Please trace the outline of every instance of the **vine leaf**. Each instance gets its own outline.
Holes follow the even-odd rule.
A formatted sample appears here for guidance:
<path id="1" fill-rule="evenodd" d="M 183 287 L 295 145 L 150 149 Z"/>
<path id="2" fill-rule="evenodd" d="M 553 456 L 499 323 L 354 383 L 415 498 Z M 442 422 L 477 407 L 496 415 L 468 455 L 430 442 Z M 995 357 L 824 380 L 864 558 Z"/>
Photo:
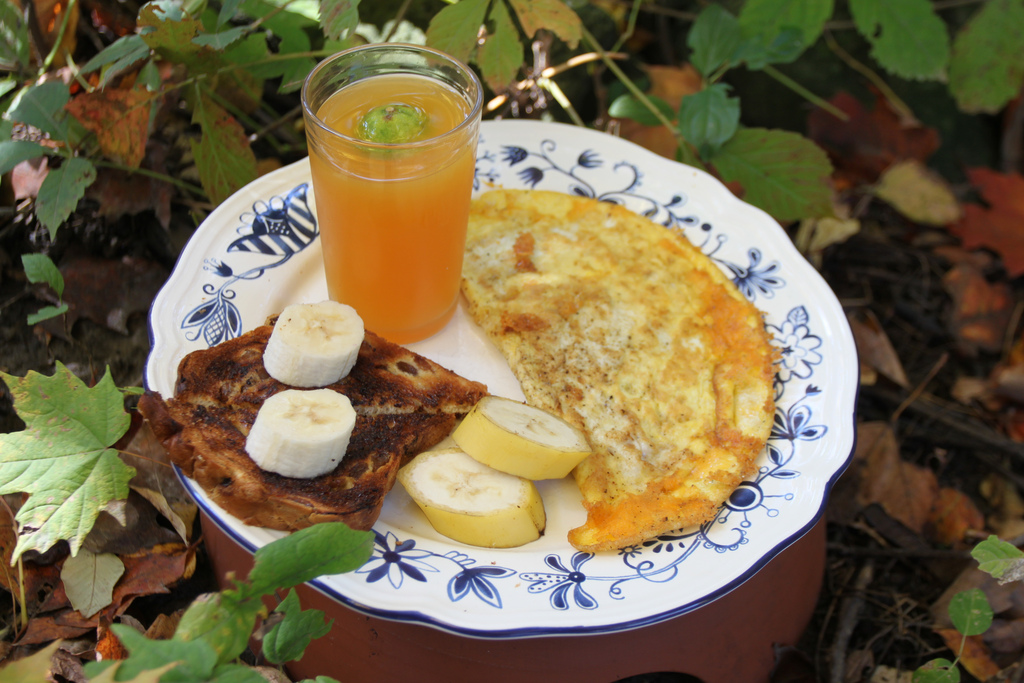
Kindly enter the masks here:
<path id="1" fill-rule="evenodd" d="M 36 200 L 36 215 L 40 222 L 48 229 L 51 239 L 55 237 L 59 227 L 71 214 L 87 189 L 96 180 L 96 169 L 92 162 L 82 157 L 74 157 L 65 161 L 59 168 L 50 170 L 40 186 Z"/>
<path id="2" fill-rule="evenodd" d="M 11 392 L 16 412 L 27 425 L 23 431 L 0 435 L 0 494 L 25 493 L 29 495 L 15 517 L 23 530 L 12 556 L 12 562 L 30 548 L 44 552 L 59 540 L 68 540 L 72 556 L 77 554 L 97 517 L 111 502 L 126 498 L 129 491 L 128 483 L 136 471 L 123 462 L 111 447 L 128 429 L 130 419 L 123 406 L 123 399 L 108 370 L 94 387 L 89 388 L 58 361 L 55 374 L 50 378 L 31 371 L 23 378 L 0 373 Z"/>
<path id="3" fill-rule="evenodd" d="M 476 45 L 479 29 L 484 21 L 489 0 L 464 0 L 443 8 L 431 19 L 426 32 L 427 44 L 462 61 L 468 61 Z"/>
<path id="4" fill-rule="evenodd" d="M 200 140 L 191 142 L 193 152 L 202 185 L 211 201 L 218 204 L 256 177 L 256 160 L 243 127 L 226 111 L 204 93 L 197 98 L 192 121 L 200 125 L 202 132 Z"/>
<path id="5" fill-rule="evenodd" d="M 960 109 L 968 113 L 981 113 L 996 114 L 1019 93 L 1024 83 L 1024 61 L 1019 58 L 1024 49 L 1024 0 L 993 0 L 984 4 L 956 36 L 953 42 L 949 73 L 949 87 Z"/>
<path id="6" fill-rule="evenodd" d="M 950 42 L 945 23 L 935 12 L 929 0 L 850 0 L 850 9 L 857 29 L 872 45 L 871 55 L 888 71 L 903 78 L 918 80 L 938 80 L 944 77 L 950 56 Z"/>
<path id="7" fill-rule="evenodd" d="M 743 187 L 745 200 L 770 214 L 779 221 L 786 221 L 831 215 L 833 211 L 830 198 L 831 191 L 828 179 L 832 171 L 832 166 L 823 150 L 806 138 L 788 131 L 748 128 L 740 130 L 709 159 L 725 182 L 739 182 Z"/>
<path id="8" fill-rule="evenodd" d="M 484 78 L 493 90 L 499 91 L 507 86 L 517 75 L 520 66 L 523 62 L 523 48 L 516 28 L 504 3 L 498 2 L 493 5 L 490 16 L 495 29 L 478 48 L 477 62 Z"/>
<path id="9" fill-rule="evenodd" d="M 571 48 L 577 47 L 582 35 L 582 23 L 578 15 L 565 3 L 560 0 L 509 0 L 528 38 L 533 38 L 537 31 L 544 29 L 550 30 Z"/>

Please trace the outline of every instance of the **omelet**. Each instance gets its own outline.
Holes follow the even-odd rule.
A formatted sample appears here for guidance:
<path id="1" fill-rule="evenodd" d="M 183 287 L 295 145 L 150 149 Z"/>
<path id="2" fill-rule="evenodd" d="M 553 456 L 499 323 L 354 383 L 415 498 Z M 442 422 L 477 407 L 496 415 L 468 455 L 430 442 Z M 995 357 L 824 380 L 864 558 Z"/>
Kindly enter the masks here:
<path id="1" fill-rule="evenodd" d="M 754 475 L 774 421 L 773 366 L 775 355 L 760 311 L 742 295 L 721 269 L 681 234 L 614 204 L 555 192 L 495 189 L 474 200 L 470 215 L 462 285 L 470 316 L 503 353 L 530 403 L 556 414 L 584 431 L 594 451 L 573 470 L 587 515 L 584 525 L 569 530 L 568 541 L 586 553 L 619 549 L 710 520 L 737 486 Z"/>

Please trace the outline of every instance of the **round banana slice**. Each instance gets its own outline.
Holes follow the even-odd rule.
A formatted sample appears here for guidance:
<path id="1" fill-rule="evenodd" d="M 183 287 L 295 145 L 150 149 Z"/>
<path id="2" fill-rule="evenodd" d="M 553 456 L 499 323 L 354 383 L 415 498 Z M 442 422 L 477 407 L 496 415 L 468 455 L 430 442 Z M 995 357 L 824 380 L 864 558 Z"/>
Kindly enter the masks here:
<path id="1" fill-rule="evenodd" d="M 532 480 L 557 479 L 564 477 L 590 453 L 591 449 L 583 432 L 551 413 L 511 399 L 491 395 L 481 399 L 454 431 L 451 436 L 460 448 L 475 459 L 495 469 Z"/>
<path id="2" fill-rule="evenodd" d="M 280 314 L 269 339 L 263 356 L 264 366 L 271 377 L 287 385 L 299 387 L 322 387 L 335 383 L 347 375 L 355 364 L 364 335 L 364 323 L 353 307 L 333 301 L 325 301 L 317 303 L 294 304 L 286 307 Z"/>
<path id="3" fill-rule="evenodd" d="M 398 479 L 425 515 L 435 530 L 451 539 L 470 545 L 493 548 L 509 548 L 523 545 L 539 538 L 545 527 L 546 519 L 543 502 L 533 482 L 489 468 L 458 449 L 424 451 L 398 472 Z"/>
<path id="4" fill-rule="evenodd" d="M 262 404 L 246 440 L 246 452 L 260 468 L 285 476 L 299 478 L 315 477 L 333 470 L 344 457 L 355 422 L 356 414 L 348 398 L 341 393 L 328 389 L 300 390 L 290 389 L 273 395 Z"/>

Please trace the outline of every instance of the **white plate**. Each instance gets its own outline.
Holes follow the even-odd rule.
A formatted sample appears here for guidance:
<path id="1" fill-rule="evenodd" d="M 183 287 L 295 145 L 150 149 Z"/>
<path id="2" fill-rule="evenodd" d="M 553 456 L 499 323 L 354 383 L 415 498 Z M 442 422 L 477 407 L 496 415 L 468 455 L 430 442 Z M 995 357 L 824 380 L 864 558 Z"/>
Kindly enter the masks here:
<path id="1" fill-rule="evenodd" d="M 583 128 L 529 121 L 484 122 L 477 161 L 476 192 L 494 187 L 551 189 L 616 202 L 684 233 L 721 267 L 766 316 L 766 323 L 783 355 L 776 379 L 777 409 L 773 431 L 755 479 L 742 484 L 712 522 L 618 551 L 593 555 L 577 552 L 566 542 L 566 532 L 585 518 L 572 478 L 541 484 L 549 525 L 542 539 L 519 549 L 489 550 L 458 544 L 435 533 L 399 485 L 389 494 L 377 525 L 374 556 L 357 572 L 318 579 L 314 585 L 347 606 L 378 617 L 425 624 L 460 634 L 486 638 L 605 633 L 651 624 L 696 609 L 736 587 L 810 528 L 822 515 L 829 490 L 852 456 L 858 365 L 853 339 L 841 307 L 819 274 L 800 256 L 781 227 L 764 213 L 742 202 L 708 174 L 668 160 L 621 139 Z M 248 331 L 291 302 L 326 299 L 308 164 L 305 160 L 258 179 L 219 206 L 197 230 L 150 311 L 152 349 L 146 370 L 147 387 L 172 396 L 178 361 L 187 353 Z M 491 392 L 522 399 L 521 390 L 501 356 L 461 310 L 442 333 L 409 347 L 469 378 L 487 383 Z M 278 532 L 247 526 L 212 503 L 193 481 L 182 479 L 199 504 L 237 543 L 252 551 L 282 535 Z"/>

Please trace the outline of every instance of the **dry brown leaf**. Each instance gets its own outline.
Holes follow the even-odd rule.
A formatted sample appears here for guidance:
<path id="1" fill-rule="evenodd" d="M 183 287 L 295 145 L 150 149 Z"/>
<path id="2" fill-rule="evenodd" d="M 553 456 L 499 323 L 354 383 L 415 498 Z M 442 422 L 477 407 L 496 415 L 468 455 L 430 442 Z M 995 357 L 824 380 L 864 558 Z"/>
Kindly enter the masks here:
<path id="1" fill-rule="evenodd" d="M 848 318 L 857 348 L 861 364 L 867 366 L 901 387 L 906 388 L 910 385 L 901 362 L 884 329 L 873 312 L 867 310 L 856 314 L 850 314 Z"/>
<path id="2" fill-rule="evenodd" d="M 839 187 L 873 184 L 884 170 L 901 160 L 912 159 L 924 162 L 938 149 L 940 141 L 936 130 L 906 121 L 892 108 L 884 97 L 877 95 L 873 108 L 867 109 L 851 95 L 842 91 L 829 101 L 849 116 L 849 120 L 844 122 L 822 108 L 813 108 L 808 119 L 809 137 L 828 153 L 836 169 L 835 176 Z"/>
<path id="3" fill-rule="evenodd" d="M 979 680 L 984 681 L 999 673 L 1001 669 L 992 659 L 989 649 L 980 636 L 970 636 L 963 641 L 963 636 L 955 629 L 940 629 L 936 631 L 943 639 L 949 649 L 955 653 L 960 651 L 962 641 L 963 649 L 959 663 L 973 676 Z"/>
<path id="4" fill-rule="evenodd" d="M 858 425 L 855 457 L 864 457 L 864 462 L 858 494 L 858 501 L 863 507 L 877 502 L 887 514 L 915 532 L 922 533 L 939 490 L 936 476 L 929 470 L 900 459 L 899 444 L 890 426 L 883 422 L 867 422 Z"/>
<path id="5" fill-rule="evenodd" d="M 969 531 L 982 531 L 985 527 L 984 516 L 970 498 L 956 489 L 943 487 L 939 491 L 929 516 L 926 531 L 927 537 L 935 543 L 948 546 L 958 546 L 963 544 Z"/>
<path id="6" fill-rule="evenodd" d="M 962 351 L 972 354 L 978 351 L 998 352 L 1002 347 L 1013 312 L 1014 300 L 1011 288 L 1006 281 L 989 282 L 981 271 L 969 264 L 961 263 L 950 269 L 943 278 L 943 285 L 952 298 L 953 309 L 950 316 L 950 329 Z"/>
<path id="7" fill-rule="evenodd" d="M 918 223 L 941 226 L 950 224 L 960 219 L 962 212 L 959 204 L 948 184 L 941 176 L 930 169 L 917 159 L 906 159 L 896 163 L 884 171 L 875 189 L 876 196 L 891 205 L 904 216 Z"/>

